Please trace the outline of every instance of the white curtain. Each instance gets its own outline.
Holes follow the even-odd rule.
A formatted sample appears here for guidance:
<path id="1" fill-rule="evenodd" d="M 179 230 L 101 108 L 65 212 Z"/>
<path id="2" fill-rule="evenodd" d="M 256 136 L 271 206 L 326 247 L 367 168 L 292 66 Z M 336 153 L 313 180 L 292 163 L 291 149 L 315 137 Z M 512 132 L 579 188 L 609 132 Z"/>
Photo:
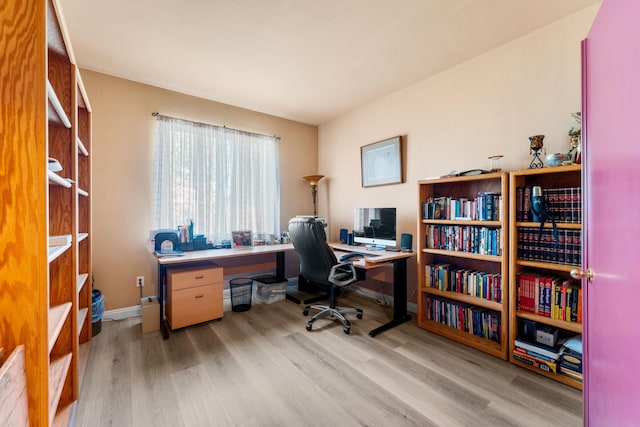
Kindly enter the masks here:
<path id="1" fill-rule="evenodd" d="M 280 200 L 278 143 L 276 137 L 257 134 L 158 115 L 157 119 L 154 167 L 154 212 L 155 228 L 167 228 L 174 229 L 193 219 L 195 234 L 205 234 L 210 241 L 219 242 L 224 239 L 231 239 L 231 232 L 238 230 L 251 230 L 254 236 L 261 234 L 279 234 Z"/>

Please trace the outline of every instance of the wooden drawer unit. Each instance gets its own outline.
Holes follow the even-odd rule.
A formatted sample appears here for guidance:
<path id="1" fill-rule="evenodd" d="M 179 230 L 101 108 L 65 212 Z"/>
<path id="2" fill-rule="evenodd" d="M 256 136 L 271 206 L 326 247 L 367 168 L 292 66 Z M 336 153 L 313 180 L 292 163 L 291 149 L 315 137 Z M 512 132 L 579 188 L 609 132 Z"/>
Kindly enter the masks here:
<path id="1" fill-rule="evenodd" d="M 223 268 L 214 264 L 210 264 L 205 266 L 184 268 L 172 268 L 167 270 L 167 286 L 166 317 L 172 329 L 179 328 L 223 317 Z"/>

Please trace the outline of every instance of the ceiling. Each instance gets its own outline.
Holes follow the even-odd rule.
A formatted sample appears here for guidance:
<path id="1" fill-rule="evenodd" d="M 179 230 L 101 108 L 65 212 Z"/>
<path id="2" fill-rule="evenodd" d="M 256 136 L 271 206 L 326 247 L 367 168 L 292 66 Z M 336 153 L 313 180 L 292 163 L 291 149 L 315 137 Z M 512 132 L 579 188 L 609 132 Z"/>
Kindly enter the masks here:
<path id="1" fill-rule="evenodd" d="M 600 1 L 598 0 L 109 0 L 60 0 L 78 65 L 84 68 L 308 124 L 318 125 L 360 106 L 410 85 Z"/>

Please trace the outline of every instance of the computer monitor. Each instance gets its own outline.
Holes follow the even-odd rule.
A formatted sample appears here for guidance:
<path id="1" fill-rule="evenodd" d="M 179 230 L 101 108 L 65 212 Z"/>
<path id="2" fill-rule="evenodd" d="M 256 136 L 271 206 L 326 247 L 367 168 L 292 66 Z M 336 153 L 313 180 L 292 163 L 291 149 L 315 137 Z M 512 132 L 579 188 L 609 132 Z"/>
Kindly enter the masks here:
<path id="1" fill-rule="evenodd" d="M 396 233 L 396 208 L 355 208 L 354 226 L 353 229 L 354 243 L 361 243 L 377 247 L 397 246 Z"/>

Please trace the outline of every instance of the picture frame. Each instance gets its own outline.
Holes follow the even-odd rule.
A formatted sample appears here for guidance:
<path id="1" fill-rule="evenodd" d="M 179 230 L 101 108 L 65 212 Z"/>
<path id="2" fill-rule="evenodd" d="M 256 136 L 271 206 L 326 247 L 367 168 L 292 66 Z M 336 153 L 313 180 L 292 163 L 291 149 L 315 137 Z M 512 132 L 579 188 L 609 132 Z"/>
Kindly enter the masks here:
<path id="1" fill-rule="evenodd" d="M 361 147 L 361 167 L 362 187 L 369 187 L 402 183 L 403 181 L 401 136 L 397 136 L 370 144 Z"/>
<path id="2" fill-rule="evenodd" d="M 252 239 L 252 230 L 241 230 L 239 231 L 232 231 L 232 239 L 233 247 L 237 248 L 244 247 L 251 247 L 253 242 Z"/>

